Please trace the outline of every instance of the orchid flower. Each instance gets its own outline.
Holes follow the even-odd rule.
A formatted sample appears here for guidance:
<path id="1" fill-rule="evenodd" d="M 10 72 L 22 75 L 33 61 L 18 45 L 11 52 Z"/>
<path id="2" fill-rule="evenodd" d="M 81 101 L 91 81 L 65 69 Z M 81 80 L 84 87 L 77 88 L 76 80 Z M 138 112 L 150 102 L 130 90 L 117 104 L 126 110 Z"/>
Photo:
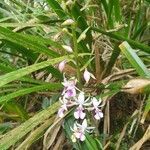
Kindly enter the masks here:
<path id="1" fill-rule="evenodd" d="M 58 111 L 58 115 L 61 119 L 64 115 L 64 112 L 67 111 L 67 106 L 68 100 L 63 97 L 63 99 L 59 98 L 61 99 L 59 99 L 62 104 L 59 110 Z"/>
<path id="2" fill-rule="evenodd" d="M 75 87 L 77 80 L 76 79 L 66 80 L 65 76 L 64 78 L 64 82 L 62 82 L 63 86 L 64 86 L 64 90 L 63 90 L 62 94 L 65 98 L 69 98 L 77 96 L 76 95 L 76 85 Z"/>
<path id="3" fill-rule="evenodd" d="M 83 92 L 80 92 L 77 99 L 76 97 L 75 100 L 74 104 L 77 105 L 78 105 L 78 106 L 75 111 L 74 113 L 74 117 L 77 119 L 80 119 L 78 118 L 83 119 L 84 119 L 86 115 L 84 112 L 84 106 L 88 106 L 91 104 L 86 102 L 90 99 L 88 97 L 85 101 L 85 96 Z"/>
<path id="4" fill-rule="evenodd" d="M 95 119 L 100 120 L 102 117 L 103 119 L 103 114 L 101 110 L 101 109 L 98 108 L 102 106 L 100 106 L 101 100 L 100 98 L 99 102 L 94 96 L 92 99 L 93 108 L 95 115 L 94 114 Z"/>
<path id="5" fill-rule="evenodd" d="M 72 141 L 75 142 L 76 142 L 76 139 L 80 139 L 78 140 L 83 141 L 85 140 L 85 133 L 88 132 L 92 132 L 90 131 L 94 129 L 94 127 L 87 127 L 87 121 L 85 118 L 82 123 L 83 124 L 78 124 L 77 122 L 75 123 L 73 129 L 71 127 L 71 129 L 73 132 Z"/>
<path id="6" fill-rule="evenodd" d="M 87 84 L 92 76 L 93 79 L 96 79 L 94 75 L 87 70 L 87 68 L 86 68 L 83 75 L 83 76 L 85 80 Z"/>

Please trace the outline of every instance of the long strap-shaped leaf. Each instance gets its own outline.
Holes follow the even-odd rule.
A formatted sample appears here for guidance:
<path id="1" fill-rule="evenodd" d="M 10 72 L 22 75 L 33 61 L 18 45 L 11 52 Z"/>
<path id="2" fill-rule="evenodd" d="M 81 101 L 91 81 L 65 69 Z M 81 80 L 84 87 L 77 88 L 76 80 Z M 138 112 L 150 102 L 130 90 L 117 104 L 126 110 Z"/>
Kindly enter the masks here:
<path id="1" fill-rule="evenodd" d="M 66 13 L 65 15 L 64 11 L 56 0 L 47 0 L 48 3 L 51 7 L 56 13 L 60 18 L 65 18 L 66 17 Z"/>
<path id="2" fill-rule="evenodd" d="M 7 133 L 1 137 L 0 142 L 0 150 L 6 150 L 13 145 L 24 136 L 32 130 L 37 126 L 43 122 L 47 119 L 57 111 L 59 106 L 60 106 L 60 103 L 58 102 L 54 104 L 47 109 L 42 111 L 38 113 L 33 117 L 28 120 L 19 126 Z"/>
<path id="3" fill-rule="evenodd" d="M 18 79 L 33 72 L 44 68 L 50 66 L 48 65 L 53 65 L 63 60 L 68 60 L 68 61 L 75 56 L 71 55 L 68 55 L 70 56 L 64 56 L 57 58 L 52 59 L 50 60 L 44 61 L 40 63 L 34 64 L 30 66 L 26 67 L 23 68 L 15 71 L 13 71 L 4 75 L 0 76 L 0 87 L 4 86 L 2 85 L 6 85 L 6 84 Z M 90 53 L 81 53 L 83 54 L 78 54 L 78 56 L 83 56 L 90 55 Z"/>
<path id="4" fill-rule="evenodd" d="M 6 84 L 18 79 L 33 72 L 44 68 L 50 66 L 48 65 L 53 65 L 63 60 L 68 58 L 68 56 L 62 56 L 64 57 L 55 58 L 47 61 L 43 61 L 43 62 L 32 65 L 18 70 L 8 73 L 4 75 L 0 76 L 0 87 L 1 87 Z"/>
<path id="5" fill-rule="evenodd" d="M 26 48 L 28 48 L 35 51 L 39 53 L 43 53 L 49 55 L 47 56 L 56 57 L 60 55 L 54 51 L 53 51 L 49 49 L 45 46 L 36 40 L 32 37 L 31 36 L 29 37 L 25 35 L 20 35 L 22 34 L 15 33 L 5 28 L 1 27 L 0 28 L 0 38 L 4 39 L 11 42 L 15 43 L 22 46 Z"/>
<path id="6" fill-rule="evenodd" d="M 30 93 L 39 91 L 48 89 L 54 91 L 60 89 L 62 87 L 61 84 L 57 83 L 47 83 L 47 84 L 35 86 L 34 87 L 26 88 L 22 89 L 12 93 L 8 94 L 4 96 L 0 97 L 0 104 L 7 102 L 10 100 L 19 96 L 24 96 L 22 95 L 28 94 Z"/>
<path id="7" fill-rule="evenodd" d="M 124 42 L 120 45 L 119 46 L 121 50 L 126 57 L 134 68 L 135 68 L 139 75 L 143 77 L 150 77 L 150 73 L 149 71 L 146 67 L 142 61 L 138 56 L 135 51 L 131 48 L 129 44 L 125 41 L 126 42 Z"/>

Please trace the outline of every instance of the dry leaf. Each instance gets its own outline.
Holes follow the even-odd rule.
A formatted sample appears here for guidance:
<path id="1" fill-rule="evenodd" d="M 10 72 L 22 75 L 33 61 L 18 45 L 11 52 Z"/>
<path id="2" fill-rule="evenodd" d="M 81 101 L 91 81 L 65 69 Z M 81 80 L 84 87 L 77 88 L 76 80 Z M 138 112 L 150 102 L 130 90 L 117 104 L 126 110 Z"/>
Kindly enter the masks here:
<path id="1" fill-rule="evenodd" d="M 131 80 L 124 86 L 122 91 L 125 92 L 132 94 L 135 94 L 144 93 L 145 89 L 149 86 L 150 86 L 150 80 L 148 79 L 133 79 Z M 149 90 L 150 92 L 150 87 Z"/>

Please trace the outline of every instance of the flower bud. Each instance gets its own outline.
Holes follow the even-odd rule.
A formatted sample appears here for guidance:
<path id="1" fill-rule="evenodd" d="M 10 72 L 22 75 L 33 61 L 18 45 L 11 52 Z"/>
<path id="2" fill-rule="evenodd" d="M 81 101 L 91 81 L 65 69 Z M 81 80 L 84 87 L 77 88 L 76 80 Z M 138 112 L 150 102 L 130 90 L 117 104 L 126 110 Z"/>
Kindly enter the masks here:
<path id="1" fill-rule="evenodd" d="M 62 46 L 67 52 L 72 53 L 73 51 L 71 47 L 66 45 L 62 45 Z"/>
<path id="2" fill-rule="evenodd" d="M 61 62 L 60 62 L 58 66 L 59 71 L 62 72 L 64 70 L 66 62 L 66 60 L 65 60 Z"/>
<path id="3" fill-rule="evenodd" d="M 66 5 L 72 5 L 73 3 L 73 1 L 72 0 L 68 0 L 66 3 Z"/>
<path id="4" fill-rule="evenodd" d="M 86 82 L 87 84 L 92 76 L 93 79 L 95 79 L 95 76 L 86 69 L 85 70 L 83 76 Z"/>
<path id="5" fill-rule="evenodd" d="M 62 23 L 62 26 L 65 26 L 74 24 L 74 20 L 70 19 L 68 19 Z"/>
<path id="6" fill-rule="evenodd" d="M 86 34 L 84 33 L 82 33 L 79 37 L 77 41 L 78 44 L 80 41 L 85 39 L 86 38 Z"/>
<path id="7" fill-rule="evenodd" d="M 83 76 L 87 84 L 89 82 L 90 78 L 90 72 L 86 69 L 85 68 L 84 75 Z"/>
<path id="8" fill-rule="evenodd" d="M 67 33 L 68 33 L 68 29 L 67 28 L 63 28 L 62 31 L 62 32 Z"/>

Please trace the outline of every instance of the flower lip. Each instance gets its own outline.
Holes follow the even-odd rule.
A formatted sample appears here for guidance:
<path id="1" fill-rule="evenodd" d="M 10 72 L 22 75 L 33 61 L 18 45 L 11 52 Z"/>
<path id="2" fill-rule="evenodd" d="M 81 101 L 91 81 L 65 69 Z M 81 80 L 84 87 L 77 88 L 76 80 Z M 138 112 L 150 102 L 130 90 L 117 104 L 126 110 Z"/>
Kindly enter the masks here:
<path id="1" fill-rule="evenodd" d="M 74 111 L 74 117 L 77 119 L 81 118 L 79 119 L 84 119 L 86 115 L 83 111 L 84 111 L 84 108 L 82 106 L 78 106 L 76 109 L 75 113 Z"/>

